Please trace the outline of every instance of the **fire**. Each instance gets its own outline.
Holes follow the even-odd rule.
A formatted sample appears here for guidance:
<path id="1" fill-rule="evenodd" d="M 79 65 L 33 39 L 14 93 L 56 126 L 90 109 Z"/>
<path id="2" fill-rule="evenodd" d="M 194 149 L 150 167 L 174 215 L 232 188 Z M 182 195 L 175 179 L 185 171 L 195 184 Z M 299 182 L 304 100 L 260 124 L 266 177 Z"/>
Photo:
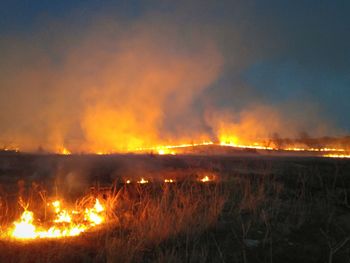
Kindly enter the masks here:
<path id="1" fill-rule="evenodd" d="M 204 174 L 206 175 L 202 175 L 198 180 L 200 182 L 204 183 L 211 182 L 216 180 L 216 175 L 212 174 Z"/>
<path id="2" fill-rule="evenodd" d="M 164 179 L 164 182 L 167 183 L 173 183 L 176 181 L 173 179 Z"/>
<path id="3" fill-rule="evenodd" d="M 184 152 L 183 149 L 186 148 L 201 146 L 206 146 L 210 145 L 217 146 L 229 147 L 243 149 L 262 150 L 269 151 L 276 151 L 299 152 L 335 152 L 339 156 L 347 156 L 343 153 L 347 151 L 343 148 L 325 147 L 315 148 L 309 147 L 303 146 L 305 147 L 290 146 L 282 147 L 278 147 L 271 143 L 267 144 L 266 142 L 261 141 L 257 141 L 250 143 L 246 143 L 240 142 L 239 137 L 226 135 L 225 136 L 221 136 L 219 142 L 207 141 L 195 143 L 186 143 L 174 145 L 164 145 L 146 148 L 137 148 L 135 153 L 139 153 L 156 152 L 160 155 L 175 155 Z M 322 155 L 325 157 L 331 157 L 329 154 L 327 155 Z M 319 154 L 315 156 L 320 156 Z"/>
<path id="4" fill-rule="evenodd" d="M 238 145 L 238 137 L 233 135 L 221 135 L 219 139 L 221 145 Z"/>
<path id="5" fill-rule="evenodd" d="M 62 222 L 70 223 L 71 221 L 71 217 L 67 210 L 61 210 L 61 205 L 60 201 L 57 200 L 51 203 L 54 208 L 56 215 L 57 218 L 54 221 L 54 222 L 59 223 L 64 223 Z"/>
<path id="6" fill-rule="evenodd" d="M 37 235 L 36 231 L 36 227 L 33 224 L 33 212 L 29 211 L 24 211 L 19 221 L 14 222 L 15 227 L 12 233 L 12 236 L 16 238 L 24 238 L 22 239 L 31 238 L 35 238 Z"/>
<path id="7" fill-rule="evenodd" d="M 53 220 L 43 223 L 37 218 L 35 218 L 35 214 L 31 211 L 25 209 L 19 219 L 13 222 L 13 227 L 11 227 L 5 232 L 7 237 L 24 240 L 26 239 L 47 238 L 59 238 L 76 236 L 92 228 L 105 222 L 106 218 L 105 207 L 96 197 L 93 207 L 85 207 L 85 209 L 76 210 L 62 209 L 62 205 L 59 200 L 55 200 L 48 205 L 56 216 Z"/>
<path id="8" fill-rule="evenodd" d="M 104 217 L 99 214 L 104 211 L 104 208 L 100 203 L 98 199 L 97 198 L 94 207 L 91 209 L 86 208 L 85 213 L 85 219 L 91 223 L 91 225 L 97 225 L 101 224 L 104 220 Z"/>
<path id="9" fill-rule="evenodd" d="M 59 154 L 66 155 L 70 155 L 71 154 L 71 150 L 70 152 L 67 148 L 63 147 L 60 147 L 58 151 Z"/>
<path id="10" fill-rule="evenodd" d="M 160 147 L 162 148 L 158 149 L 158 154 L 161 155 L 176 155 L 175 151 L 171 151 L 168 147 L 167 149 L 166 146 L 164 147 Z"/>
<path id="11" fill-rule="evenodd" d="M 288 147 L 290 148 L 286 148 L 283 150 L 290 151 L 303 151 L 320 152 L 344 152 L 347 150 L 340 148 L 326 148 L 328 147 L 322 148 L 306 148 L 292 147 Z"/>
<path id="12" fill-rule="evenodd" d="M 136 182 L 139 184 L 145 184 L 149 183 L 149 181 L 144 179 L 145 178 L 142 178 L 138 181 Z"/>
<path id="13" fill-rule="evenodd" d="M 340 159 L 350 158 L 350 153 L 349 155 L 345 154 L 327 154 L 323 155 L 323 157 L 336 158 L 342 158 Z"/>
<path id="14" fill-rule="evenodd" d="M 265 138 L 240 136 L 235 133 L 231 133 L 227 130 L 218 130 L 216 139 L 211 140 L 203 135 L 197 138 L 191 138 L 184 141 L 180 140 L 176 140 L 174 144 L 162 144 L 162 142 L 157 140 L 153 140 L 147 143 L 128 143 L 128 147 L 120 149 L 112 143 L 110 145 L 106 144 L 104 148 L 92 147 L 85 152 L 100 155 L 106 155 L 122 153 L 151 154 L 166 155 L 191 154 L 194 147 L 203 148 L 198 151 L 193 151 L 199 153 L 204 152 L 207 149 L 202 146 L 228 147 L 251 150 L 264 151 L 278 151 L 295 152 L 324 153 L 324 155 L 315 154 L 315 156 L 322 156 L 329 157 L 327 154 L 333 153 L 346 155 L 345 153 L 350 150 L 337 146 L 342 144 L 338 141 L 330 142 L 324 141 L 324 145 L 322 145 L 322 138 L 318 139 L 310 139 L 309 143 L 301 141 L 300 139 L 279 139 L 283 142 L 278 142 L 278 139 L 275 139 L 267 137 Z M 64 146 L 58 147 L 56 152 L 63 155 L 67 155 L 72 154 L 72 151 Z"/>
<path id="15" fill-rule="evenodd" d="M 252 140 L 242 137 L 242 138 L 236 134 L 231 134 L 227 131 L 219 133 L 217 139 L 212 141 L 206 138 L 202 141 L 184 142 L 179 141 L 178 144 L 159 144 L 152 142 L 148 147 L 138 147 L 137 144 L 130 144 L 130 147 L 121 150 L 117 148 L 114 149 L 106 146 L 104 149 L 97 149 L 85 152 L 88 153 L 93 153 L 99 155 L 105 155 L 121 153 L 155 154 L 162 155 L 172 155 L 192 153 L 191 148 L 204 146 L 227 147 L 242 149 L 264 151 L 270 151 L 268 152 L 276 151 L 295 152 L 315 153 L 315 156 L 322 157 L 347 158 L 349 149 L 334 146 L 339 144 L 333 144 L 316 147 L 312 147 L 295 139 L 289 140 L 282 145 L 278 145 L 273 139 L 267 139 L 269 138 Z M 73 153 L 70 150 L 64 146 L 57 147 L 56 153 L 63 155 L 69 155 Z M 3 148 L 3 151 L 9 151 L 9 148 Z M 319 143 L 313 143 L 316 145 L 323 144 Z M 205 153 L 205 147 L 203 151 Z"/>
<path id="16" fill-rule="evenodd" d="M 202 182 L 207 182 L 211 181 L 209 177 L 207 176 L 205 176 L 199 180 Z"/>
<path id="17" fill-rule="evenodd" d="M 16 152 L 17 153 L 21 150 L 17 147 L 2 147 L 4 148 L 0 148 L 0 151 L 9 152 Z"/>
<path id="18" fill-rule="evenodd" d="M 238 144 L 231 142 L 220 142 L 220 145 L 223 146 L 233 147 L 237 148 L 248 149 L 267 150 L 276 150 L 275 148 L 267 146 L 260 145 L 260 144 L 256 142 L 250 145 L 248 144 Z"/>

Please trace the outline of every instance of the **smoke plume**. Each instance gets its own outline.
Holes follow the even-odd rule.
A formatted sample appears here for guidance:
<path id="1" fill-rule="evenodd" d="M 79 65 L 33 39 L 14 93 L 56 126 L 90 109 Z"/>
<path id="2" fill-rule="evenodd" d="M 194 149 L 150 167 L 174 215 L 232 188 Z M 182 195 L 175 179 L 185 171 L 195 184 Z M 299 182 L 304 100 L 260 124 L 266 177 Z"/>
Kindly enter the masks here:
<path id="1" fill-rule="evenodd" d="M 165 16 L 151 14 L 139 17 L 135 20 L 109 18 L 102 16 L 95 17 L 88 25 L 77 26 L 46 21 L 46 25 L 30 32 L 0 37 L 0 147 L 17 147 L 25 151 L 34 151 L 38 148 L 55 152 L 63 148 L 76 152 L 122 152 L 155 145 L 210 140 L 218 141 L 227 136 L 237 137 L 242 141 L 252 141 L 256 139 L 264 139 L 277 132 L 283 136 L 292 137 L 305 130 L 320 136 L 327 130 L 327 123 L 319 117 L 318 106 L 302 112 L 285 104 L 275 105 L 264 99 L 261 93 L 244 80 L 243 72 L 249 66 L 269 53 L 245 44 L 252 40 L 252 34 L 243 32 L 244 25 L 227 26 L 226 22 L 207 24 L 200 20 L 185 24 L 173 15 Z M 261 43 L 272 33 L 267 32 L 259 38 Z M 176 10 L 185 17 L 187 10 Z M 304 107 L 313 103 L 301 102 Z"/>

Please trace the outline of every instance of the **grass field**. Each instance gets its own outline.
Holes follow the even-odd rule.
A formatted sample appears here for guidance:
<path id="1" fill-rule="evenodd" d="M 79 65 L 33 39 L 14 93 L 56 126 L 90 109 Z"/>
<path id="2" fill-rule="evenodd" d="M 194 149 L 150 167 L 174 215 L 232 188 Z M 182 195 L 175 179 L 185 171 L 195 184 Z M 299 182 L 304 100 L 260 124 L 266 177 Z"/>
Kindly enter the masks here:
<path id="1" fill-rule="evenodd" d="M 125 155 L 100 156 L 5 155 L 0 157 L 0 170 L 1 196 L 0 217 L 2 229 L 21 213 L 17 202 L 19 194 L 32 206 L 40 207 L 40 193 L 55 194 L 72 200 L 88 194 L 100 195 L 109 206 L 107 223 L 76 237 L 57 239 L 45 239 L 25 241 L 6 239 L 0 240 L 0 262 L 245 262 L 350 262 L 350 176 L 350 160 L 314 158 L 206 156 L 164 156 L 160 157 Z M 142 177 L 150 182 L 144 185 L 135 183 Z M 163 183 L 166 178 L 174 179 L 176 183 Z M 214 180 L 208 182 L 199 181 L 206 176 Z"/>

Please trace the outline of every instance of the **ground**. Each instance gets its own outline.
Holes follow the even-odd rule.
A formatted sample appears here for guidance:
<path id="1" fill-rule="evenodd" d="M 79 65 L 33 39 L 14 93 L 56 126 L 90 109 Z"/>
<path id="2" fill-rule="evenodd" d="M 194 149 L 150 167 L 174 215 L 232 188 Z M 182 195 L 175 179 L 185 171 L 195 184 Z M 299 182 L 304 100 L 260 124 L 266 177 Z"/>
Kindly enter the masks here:
<path id="1" fill-rule="evenodd" d="M 20 211 L 17 205 L 18 194 L 34 199 L 35 192 L 44 189 L 48 194 L 53 192 L 72 200 L 91 191 L 110 191 L 114 189 L 117 202 L 113 211 L 114 219 L 108 224 L 77 237 L 60 240 L 45 240 L 22 242 L 4 239 L 0 241 L 0 262 L 7 262 L 284 262 L 350 262 L 350 206 L 348 198 L 350 191 L 350 160 L 344 160 L 306 157 L 220 156 L 190 156 L 118 155 L 101 156 L 87 155 L 72 155 L 68 156 L 12 154 L 0 155 L 1 213 L 2 232 L 10 216 L 15 217 Z M 135 182 L 141 178 L 149 180 L 148 184 L 140 185 Z M 172 184 L 163 183 L 168 177 L 177 181 Z M 206 176 L 213 180 L 205 183 L 198 181 Z M 125 184 L 126 180 L 132 180 L 131 184 Z"/>

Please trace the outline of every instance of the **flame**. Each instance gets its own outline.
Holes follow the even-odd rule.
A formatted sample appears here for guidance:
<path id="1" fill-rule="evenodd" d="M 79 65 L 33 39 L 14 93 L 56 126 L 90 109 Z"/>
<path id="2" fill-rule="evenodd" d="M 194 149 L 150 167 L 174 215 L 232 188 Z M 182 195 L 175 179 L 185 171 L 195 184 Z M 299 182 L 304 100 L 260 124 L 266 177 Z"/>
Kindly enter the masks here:
<path id="1" fill-rule="evenodd" d="M 86 152 L 87 153 L 93 153 L 99 155 L 106 155 L 120 153 L 137 153 L 142 154 L 146 153 L 162 155 L 174 155 L 184 153 L 191 153 L 191 147 L 206 146 L 219 146 L 236 148 L 241 149 L 263 150 L 268 151 L 306 152 L 321 152 L 326 154 L 317 156 L 329 157 L 328 154 L 333 153 L 346 155 L 345 153 L 349 150 L 339 147 L 335 147 L 331 145 L 326 145 L 322 147 L 310 147 L 300 142 L 296 139 L 296 141 L 290 140 L 282 146 L 277 144 L 273 140 L 268 138 L 251 140 L 243 137 L 242 138 L 236 134 L 231 134 L 227 131 L 217 131 L 218 135 L 217 140 L 213 141 L 206 139 L 202 141 L 195 141 L 190 143 L 186 142 L 175 144 L 157 144 L 156 141 L 150 142 L 150 146 L 146 147 L 137 147 L 138 143 L 130 143 L 128 147 L 122 150 L 117 148 L 113 149 L 112 145 L 107 146 L 103 149 L 97 149 Z M 64 155 L 72 154 L 72 152 L 63 146 L 59 146 L 57 152 L 58 153 Z"/>
<path id="2" fill-rule="evenodd" d="M 48 238 L 58 238 L 76 236 L 92 228 L 105 222 L 106 218 L 104 205 L 96 198 L 93 206 L 79 211 L 75 210 L 63 209 L 61 207 L 61 203 L 58 199 L 49 204 L 56 217 L 51 221 L 41 225 L 40 220 L 36 220 L 33 212 L 25 209 L 19 219 L 13 223 L 13 227 L 5 231 L 7 237 L 25 240 L 25 239 Z"/>
<path id="3" fill-rule="evenodd" d="M 19 221 L 14 222 L 15 227 L 12 233 L 12 236 L 16 238 L 24 238 L 22 239 L 31 238 L 35 238 L 37 235 L 36 231 L 36 227 L 33 224 L 33 212 L 29 211 L 24 211 L 21 216 Z"/>
<path id="4" fill-rule="evenodd" d="M 68 148 L 63 147 L 59 147 L 58 152 L 58 154 L 66 155 L 70 155 L 71 153 L 72 152 L 67 149 Z"/>
<path id="5" fill-rule="evenodd" d="M 199 180 L 202 182 L 207 182 L 211 181 L 209 177 L 207 176 L 205 176 Z"/>
<path id="6" fill-rule="evenodd" d="M 136 182 L 139 184 L 145 184 L 149 183 L 149 181 L 144 179 L 145 178 L 142 178 L 138 181 Z"/>
<path id="7" fill-rule="evenodd" d="M 238 145 L 238 137 L 234 135 L 230 135 L 226 134 L 225 135 L 221 135 L 219 138 L 220 144 L 223 145 Z"/>
<path id="8" fill-rule="evenodd" d="M 206 140 L 188 143 L 170 144 L 155 144 L 154 146 L 144 147 L 136 147 L 137 144 L 131 144 L 131 146 L 122 151 L 117 149 L 113 150 L 107 147 L 108 150 L 99 150 L 86 153 L 93 153 L 99 155 L 106 155 L 125 152 L 128 153 L 138 153 L 142 154 L 147 153 L 162 155 L 174 155 L 184 153 L 191 153 L 191 151 L 185 148 L 201 146 L 219 146 L 236 148 L 241 149 L 263 150 L 268 151 L 304 152 L 325 153 L 322 155 L 314 155 L 321 157 L 347 158 L 349 149 L 327 145 L 318 148 L 316 147 L 309 147 L 306 145 L 301 143 L 290 141 L 288 145 L 278 146 L 272 141 L 268 139 L 263 139 L 252 141 L 245 139 L 233 134 L 220 132 L 217 141 Z M 69 155 L 73 153 L 70 150 L 64 146 L 58 147 L 56 153 L 64 155 Z M 15 151 L 20 151 L 16 148 L 3 148 L 3 151 L 9 151 L 15 149 Z"/>
<path id="9" fill-rule="evenodd" d="M 160 155 L 175 155 L 181 153 L 181 149 L 192 147 L 213 145 L 216 146 L 222 146 L 243 149 L 263 150 L 272 151 L 276 151 L 301 152 L 335 152 L 338 154 L 325 154 L 321 157 L 347 158 L 347 154 L 344 154 L 347 150 L 343 148 L 325 147 L 320 148 L 304 147 L 286 146 L 288 147 L 278 148 L 274 146 L 266 146 L 263 142 L 241 143 L 237 136 L 223 135 L 225 136 L 221 136 L 219 142 L 206 141 L 202 142 L 194 143 L 186 143 L 170 145 L 161 145 L 152 147 L 132 148 L 128 150 L 129 152 L 140 153 L 156 153 Z M 62 147 L 58 149 L 58 153 L 64 155 L 69 155 L 73 153 L 66 148 Z M 98 151 L 94 154 L 101 155 L 106 155 L 111 154 L 118 153 L 118 151 Z"/>
<path id="10" fill-rule="evenodd" d="M 137 153 L 156 152 L 160 155 L 175 155 L 179 153 L 182 153 L 182 149 L 187 148 L 199 146 L 208 146 L 208 145 L 229 147 L 243 149 L 263 150 L 270 151 L 277 151 L 300 152 L 330 152 L 343 153 L 347 150 L 343 148 L 325 147 L 318 148 L 306 147 L 302 147 L 290 146 L 279 148 L 273 145 L 266 145 L 266 143 L 257 141 L 250 143 L 241 143 L 237 136 L 224 135 L 220 137 L 220 142 L 207 141 L 195 143 L 186 143 L 174 145 L 165 145 L 157 146 L 146 148 L 139 148 L 135 149 L 136 154 Z M 331 157 L 328 155 L 322 155 L 325 157 Z"/>
<path id="11" fill-rule="evenodd" d="M 0 148 L 0 151 L 9 152 L 16 152 L 17 153 L 21 150 L 17 147 L 2 147 L 4 148 Z"/>
<path id="12" fill-rule="evenodd" d="M 173 179 L 164 179 L 164 182 L 167 183 L 173 183 L 176 181 Z"/>
<path id="13" fill-rule="evenodd" d="M 104 208 L 100 203 L 98 199 L 96 199 L 94 207 L 91 209 L 86 208 L 85 213 L 85 218 L 93 225 L 97 225 L 101 224 L 104 220 L 104 217 L 99 214 L 104 211 Z"/>
<path id="14" fill-rule="evenodd" d="M 176 155 L 176 154 L 175 152 L 170 150 L 170 149 L 165 146 L 163 147 L 159 147 L 161 148 L 157 150 L 159 155 Z"/>
<path id="15" fill-rule="evenodd" d="M 53 201 L 52 204 L 53 207 L 57 217 L 54 221 L 54 222 L 58 223 L 63 222 L 70 223 L 71 221 L 71 217 L 67 211 L 65 210 L 61 210 L 61 204 L 59 200 L 55 200 L 57 201 Z"/>
<path id="16" fill-rule="evenodd" d="M 205 174 L 201 176 L 198 180 L 200 182 L 204 183 L 211 182 L 216 180 L 216 175 L 212 174 Z"/>
<path id="17" fill-rule="evenodd" d="M 336 158 L 342 158 L 340 159 L 350 158 L 350 153 L 349 155 L 345 154 L 327 154 L 323 155 L 323 157 Z"/>

